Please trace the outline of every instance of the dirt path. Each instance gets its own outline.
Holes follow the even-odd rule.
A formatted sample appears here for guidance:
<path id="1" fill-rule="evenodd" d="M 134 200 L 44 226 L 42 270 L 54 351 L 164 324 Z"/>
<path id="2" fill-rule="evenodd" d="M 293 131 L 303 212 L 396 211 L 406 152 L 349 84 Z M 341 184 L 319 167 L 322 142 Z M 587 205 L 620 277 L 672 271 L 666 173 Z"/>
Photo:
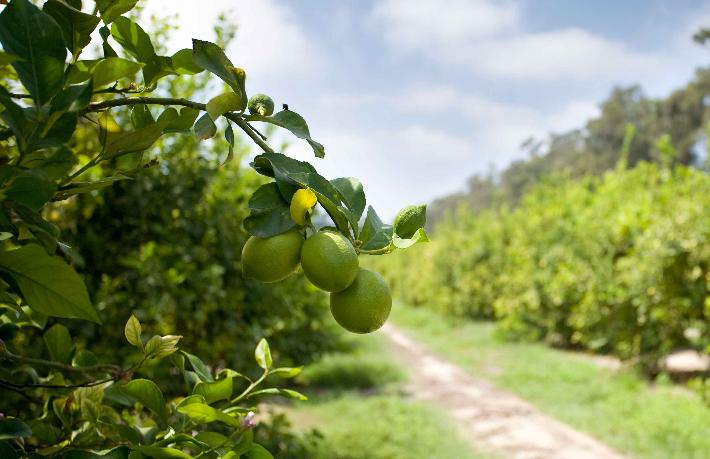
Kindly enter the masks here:
<path id="1" fill-rule="evenodd" d="M 624 459 L 623 456 L 589 436 L 543 414 L 529 403 L 511 394 L 496 388 L 488 382 L 474 378 L 458 367 L 444 360 L 408 337 L 400 330 L 388 324 L 383 329 L 385 335 L 390 339 L 395 353 L 413 372 L 410 384 L 406 387 L 413 397 L 434 402 L 462 424 L 463 430 L 475 445 L 487 447 L 510 459 Z"/>

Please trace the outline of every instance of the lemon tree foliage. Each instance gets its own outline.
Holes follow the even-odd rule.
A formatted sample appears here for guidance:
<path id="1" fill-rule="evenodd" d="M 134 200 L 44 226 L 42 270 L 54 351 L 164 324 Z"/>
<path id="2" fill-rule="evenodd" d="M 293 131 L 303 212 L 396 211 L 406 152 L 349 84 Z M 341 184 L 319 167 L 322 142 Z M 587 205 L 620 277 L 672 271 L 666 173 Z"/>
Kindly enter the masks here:
<path id="1" fill-rule="evenodd" d="M 641 161 L 632 170 L 621 167 L 602 175 L 575 179 L 562 174 L 550 175 L 525 195 L 515 209 L 505 206 L 478 213 L 463 210 L 437 226 L 437 241 L 418 250 L 379 261 L 376 265 L 394 285 L 407 302 L 457 316 L 499 319 L 499 327 L 512 336 L 544 340 L 551 344 L 611 354 L 639 363 L 652 373 L 658 372 L 658 359 L 679 348 L 710 352 L 710 266 L 710 232 L 707 218 L 710 213 L 710 176 L 703 170 L 680 165 L 673 168 Z M 413 270 L 414 258 L 427 261 Z"/>
<path id="2" fill-rule="evenodd" d="M 179 347 L 183 336 L 159 333 L 149 336 L 138 318 L 125 309 L 123 337 L 129 364 L 107 363 L 103 356 L 77 344 L 79 339 L 58 318 L 102 322 L 102 316 L 118 312 L 97 309 L 81 276 L 74 269 L 84 261 L 63 238 L 60 222 L 48 216 L 50 205 L 61 217 L 64 203 L 99 193 L 153 164 L 145 159 L 145 152 L 166 136 L 191 135 L 202 141 L 223 133 L 227 160 L 232 157 L 236 142 L 235 127 L 263 151 L 252 163 L 254 170 L 272 180 L 258 188 L 249 201 L 244 228 L 256 238 L 244 245 L 243 271 L 270 282 L 290 275 L 300 263 L 301 243 L 319 232 L 310 219 L 318 204 L 333 221 L 328 229 L 338 231 L 349 253 L 380 255 L 424 240 L 425 208 L 408 208 L 393 226 L 384 224 L 370 206 L 363 220 L 366 202 L 362 184 L 355 178 L 326 179 L 311 165 L 274 151 L 252 124 L 258 121 L 285 129 L 310 144 L 317 159 L 325 155 L 325 147 L 313 138 L 304 117 L 287 108 L 274 113 L 274 102 L 264 94 L 248 98 L 245 69 L 238 68 L 217 44 L 197 39 L 173 55 L 164 55 L 152 37 L 129 15 L 137 0 L 108 1 L 48 0 L 39 5 L 28 0 L 10 0 L 0 12 L 0 390 L 26 401 L 14 411 L 0 414 L 0 452 L 3 457 L 107 457 L 124 459 L 202 457 L 269 458 L 271 453 L 253 440 L 254 412 L 261 396 L 275 395 L 303 400 L 305 396 L 283 387 L 262 388 L 269 376 L 294 377 L 301 367 L 276 368 L 268 342 L 260 340 L 254 355 L 259 371 L 254 378 L 226 367 L 218 369 Z M 223 91 L 201 102 L 167 95 L 158 84 L 165 79 L 196 74 L 211 75 L 223 84 Z M 382 322 L 389 311 L 389 290 L 383 285 L 374 301 L 358 289 L 348 297 L 354 308 L 375 306 Z M 29 356 L 23 346 L 30 334 L 42 336 L 48 359 Z M 286 261 L 273 256 L 274 238 L 286 238 L 285 250 L 277 243 L 277 255 L 288 254 Z M 183 380 L 183 394 L 174 396 L 175 379 Z M 85 59 L 82 51 L 93 45 L 100 51 Z M 345 293 L 357 283 L 340 285 Z M 94 131 L 79 127 L 92 124 Z"/>

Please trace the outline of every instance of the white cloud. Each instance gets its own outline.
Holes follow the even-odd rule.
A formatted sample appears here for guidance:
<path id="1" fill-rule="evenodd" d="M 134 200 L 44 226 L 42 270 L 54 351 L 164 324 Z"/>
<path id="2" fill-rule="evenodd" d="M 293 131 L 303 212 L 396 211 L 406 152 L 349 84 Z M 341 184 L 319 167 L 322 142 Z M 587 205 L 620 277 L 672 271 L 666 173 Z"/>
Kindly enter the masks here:
<path id="1" fill-rule="evenodd" d="M 493 2 L 486 0 L 449 0 L 444 3 L 438 0 L 385 0 L 376 4 L 371 14 L 372 21 L 383 27 L 384 34 L 388 41 L 395 45 L 410 48 L 425 46 L 445 47 L 454 46 L 475 39 L 492 35 L 515 26 L 518 21 L 518 10 L 513 4 L 506 2 Z"/>
<path id="2" fill-rule="evenodd" d="M 608 39 L 579 28 L 567 28 L 558 30 L 532 34 L 523 34 L 504 39 L 472 45 L 468 59 L 471 66 L 490 75 L 514 78 L 543 79 L 563 79 L 570 78 L 580 80 L 596 79 L 600 77 L 622 78 L 626 80 L 637 77 L 640 72 L 652 72 L 662 70 L 662 59 L 654 54 L 637 52 L 620 43 Z"/>
<path id="3" fill-rule="evenodd" d="M 172 34 L 168 46 L 172 52 L 191 46 L 191 38 L 214 40 L 213 26 L 218 16 L 224 12 L 227 18 L 234 21 L 237 27 L 237 37 L 226 52 L 235 65 L 246 68 L 248 81 L 274 80 L 273 75 L 288 74 L 290 78 L 311 76 L 318 73 L 324 66 L 325 57 L 322 50 L 302 28 L 294 14 L 287 6 L 274 0 L 265 0 L 242 2 L 236 2 L 228 0 L 216 0 L 197 2 L 193 0 L 147 1 L 145 15 L 155 14 L 158 18 L 177 14 L 178 30 Z"/>
<path id="4" fill-rule="evenodd" d="M 621 43 L 576 27 L 572 27 L 534 33 L 524 32 L 518 23 L 521 9 L 517 3 L 502 3 L 489 0 L 456 0 L 454 6 L 447 2 L 445 7 L 437 0 L 383 0 L 374 7 L 369 20 L 378 27 L 387 42 L 396 50 L 404 52 L 418 52 L 434 61 L 448 65 L 453 64 L 479 75 L 507 78 L 513 80 L 567 80 L 588 81 L 603 78 L 611 82 L 624 81 L 643 73 L 661 70 L 664 56 L 634 50 Z"/>

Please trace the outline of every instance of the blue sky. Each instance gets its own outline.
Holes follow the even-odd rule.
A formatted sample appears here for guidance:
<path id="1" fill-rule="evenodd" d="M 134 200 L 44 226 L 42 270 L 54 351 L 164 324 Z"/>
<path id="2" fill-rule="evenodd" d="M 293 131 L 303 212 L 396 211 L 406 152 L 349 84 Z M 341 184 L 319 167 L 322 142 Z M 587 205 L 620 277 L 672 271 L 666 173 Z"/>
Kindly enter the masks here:
<path id="1" fill-rule="evenodd" d="M 247 69 L 247 91 L 269 93 L 279 105 L 285 102 L 308 120 L 313 136 L 326 145 L 326 160 L 315 160 L 304 143 L 295 141 L 288 153 L 311 161 L 326 177 L 355 176 L 363 180 L 369 203 L 388 219 L 407 203 L 423 203 L 462 188 L 469 175 L 504 166 L 525 154 L 517 148 L 524 139 L 581 126 L 615 85 L 640 83 L 649 95 L 661 96 L 690 79 L 696 67 L 707 64 L 710 53 L 691 43 L 690 36 L 701 24 L 710 25 L 710 2 L 683 0 L 668 1 L 458 0 L 296 1 L 274 0 L 234 1 L 148 0 L 148 12 L 163 14 L 167 3 L 182 27 L 170 43 L 173 49 L 187 47 L 191 37 L 210 39 L 211 25 L 218 12 L 226 12 L 239 26 L 237 37 L 228 52 L 234 63 Z"/>

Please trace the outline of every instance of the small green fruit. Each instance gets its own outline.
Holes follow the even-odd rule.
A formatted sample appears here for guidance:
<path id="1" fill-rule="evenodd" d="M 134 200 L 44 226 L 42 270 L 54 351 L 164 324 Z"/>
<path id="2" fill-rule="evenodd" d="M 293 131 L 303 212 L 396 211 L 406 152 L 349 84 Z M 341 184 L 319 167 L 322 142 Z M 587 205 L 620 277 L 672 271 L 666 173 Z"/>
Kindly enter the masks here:
<path id="1" fill-rule="evenodd" d="M 391 311 L 392 299 L 389 287 L 383 277 L 377 273 L 366 269 L 360 269 L 358 275 L 350 286 L 341 292 L 331 293 L 330 300 L 331 313 L 340 326 L 351 332 L 362 334 L 369 333 L 381 328 L 386 321 Z"/>
<path id="2" fill-rule="evenodd" d="M 359 264 L 357 253 L 348 239 L 341 234 L 333 231 L 320 231 L 305 241 L 301 253 L 301 264 L 305 275 L 314 285 L 323 290 L 330 292 L 336 292 L 346 289 L 353 281 L 358 274 Z"/>
<path id="3" fill-rule="evenodd" d="M 267 238 L 260 238 L 252 235 L 244 245 L 242 252 L 242 272 L 244 277 L 251 278 L 266 283 L 276 282 L 284 279 L 293 273 L 298 267 L 301 249 L 304 241 L 303 236 L 296 230 L 291 230 L 284 233 Z"/>
<path id="4" fill-rule="evenodd" d="M 269 116 L 273 114 L 274 110 L 274 101 L 268 96 L 264 94 L 256 94 L 249 99 L 248 104 L 248 108 L 249 112 L 253 115 Z"/>

